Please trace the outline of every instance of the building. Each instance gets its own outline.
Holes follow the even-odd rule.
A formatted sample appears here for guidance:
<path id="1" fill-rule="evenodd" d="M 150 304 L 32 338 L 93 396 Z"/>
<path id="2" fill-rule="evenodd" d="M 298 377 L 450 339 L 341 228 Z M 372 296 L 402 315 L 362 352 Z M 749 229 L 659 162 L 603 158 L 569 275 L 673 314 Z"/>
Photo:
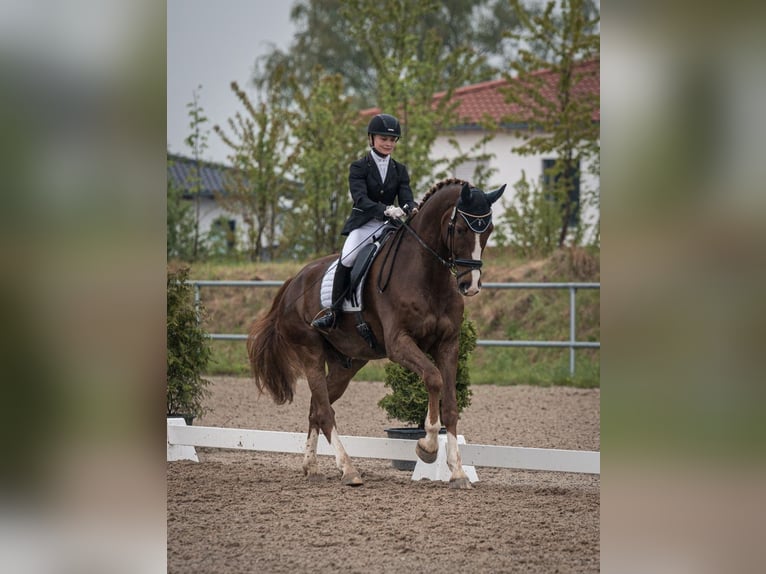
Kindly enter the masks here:
<path id="1" fill-rule="evenodd" d="M 234 248 L 234 239 L 243 227 L 241 214 L 232 213 L 224 209 L 218 199 L 235 186 L 236 170 L 231 167 L 207 161 L 197 163 L 194 159 L 175 154 L 167 153 L 167 170 L 168 184 L 180 190 L 185 200 L 193 201 L 198 194 L 199 200 L 199 232 L 202 237 L 208 236 L 211 232 L 217 232 L 226 236 L 230 248 Z"/>
<path id="2" fill-rule="evenodd" d="M 488 134 L 481 122 L 486 117 L 499 124 L 499 129 L 491 140 L 480 146 L 475 157 L 458 166 L 451 175 L 471 182 L 476 167 L 488 168 L 493 171 L 490 180 L 492 189 L 505 183 L 507 187 L 501 203 L 506 208 L 514 199 L 514 186 L 525 174 L 528 182 L 545 183 L 545 172 L 556 160 L 554 156 L 538 155 L 521 156 L 511 150 L 525 143 L 518 133 L 528 127 L 523 123 L 509 123 L 506 118 L 512 115 L 523 115 L 523 111 L 513 104 L 507 102 L 503 91 L 508 85 L 508 80 L 500 79 L 462 87 L 454 91 L 452 98 L 458 104 L 456 110 L 460 122 L 446 130 L 436 140 L 431 152 L 432 159 L 444 158 L 451 159 L 460 155 L 450 141 L 456 141 L 461 151 L 470 150 Z M 584 77 L 575 88 L 575 94 L 582 93 L 598 94 L 600 89 L 600 61 L 596 59 L 579 64 L 578 69 Z M 591 173 L 592 165 L 580 165 L 579 187 L 576 192 L 578 202 L 588 194 L 597 194 L 600 186 L 598 175 Z M 550 100 L 555 99 L 557 77 L 546 69 L 535 74 L 541 79 L 542 96 Z M 574 224 L 586 223 L 592 226 L 598 219 L 598 205 L 583 202 Z M 600 107 L 592 112 L 592 121 L 600 125 Z M 368 115 L 379 113 L 380 109 L 370 109 L 361 113 Z M 444 98 L 444 93 L 436 93 L 434 99 Z"/>

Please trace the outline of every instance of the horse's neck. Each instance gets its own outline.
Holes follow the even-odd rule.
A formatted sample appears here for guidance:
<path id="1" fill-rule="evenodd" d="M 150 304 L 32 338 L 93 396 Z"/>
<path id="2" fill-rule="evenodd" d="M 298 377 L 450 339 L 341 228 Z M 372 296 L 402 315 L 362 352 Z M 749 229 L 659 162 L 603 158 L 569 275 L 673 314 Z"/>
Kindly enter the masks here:
<path id="1" fill-rule="evenodd" d="M 412 228 L 422 241 L 443 258 L 447 258 L 449 255 L 448 247 L 442 242 L 442 222 L 444 215 L 454 205 L 445 202 L 439 205 L 429 206 L 432 208 L 425 212 L 421 212 Z"/>

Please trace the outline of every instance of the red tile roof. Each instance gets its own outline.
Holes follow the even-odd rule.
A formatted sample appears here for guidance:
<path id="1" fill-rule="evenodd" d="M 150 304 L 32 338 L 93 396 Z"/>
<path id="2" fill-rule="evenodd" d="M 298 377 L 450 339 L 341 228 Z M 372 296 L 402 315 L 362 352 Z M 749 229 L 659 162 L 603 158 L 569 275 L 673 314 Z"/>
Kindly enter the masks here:
<path id="1" fill-rule="evenodd" d="M 453 100 L 458 101 L 456 112 L 464 122 L 463 126 L 470 126 L 477 125 L 486 114 L 498 123 L 509 116 L 520 117 L 529 117 L 530 111 L 523 110 L 521 106 L 506 101 L 503 88 L 508 87 L 509 83 L 506 79 L 499 79 L 462 87 L 453 92 Z M 575 95 L 587 93 L 598 94 L 600 89 L 600 59 L 594 59 L 577 66 L 576 71 L 583 74 L 573 91 Z M 556 73 L 546 69 L 533 73 L 542 80 L 541 92 L 547 100 L 554 100 L 556 96 Z M 372 108 L 359 112 L 364 116 L 380 113 L 380 109 Z M 600 106 L 593 111 L 592 117 L 593 121 L 600 122 Z M 433 94 L 435 101 L 445 96 L 445 92 Z"/>

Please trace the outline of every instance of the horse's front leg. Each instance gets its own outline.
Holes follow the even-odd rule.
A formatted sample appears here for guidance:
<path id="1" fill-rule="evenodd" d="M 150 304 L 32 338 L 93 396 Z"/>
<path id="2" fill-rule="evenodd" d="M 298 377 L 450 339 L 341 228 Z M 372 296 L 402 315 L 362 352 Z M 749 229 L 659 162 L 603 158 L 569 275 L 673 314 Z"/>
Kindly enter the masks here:
<path id="1" fill-rule="evenodd" d="M 441 422 L 439 416 L 439 402 L 443 384 L 442 376 L 439 371 L 409 335 L 402 333 L 391 342 L 386 344 L 390 359 L 420 376 L 424 381 L 429 397 L 428 409 L 424 426 L 427 436 L 417 441 L 416 450 L 417 456 L 426 463 L 432 463 L 436 461 L 438 453 L 438 434 L 441 427 Z"/>
<path id="2" fill-rule="evenodd" d="M 441 408 L 442 420 L 447 432 L 447 464 L 451 472 L 450 481 L 450 488 L 467 489 L 472 489 L 470 481 L 463 469 L 457 439 L 458 405 L 457 407 L 456 384 L 458 348 L 458 342 L 446 341 L 434 354 L 444 382 L 442 394 Z"/>

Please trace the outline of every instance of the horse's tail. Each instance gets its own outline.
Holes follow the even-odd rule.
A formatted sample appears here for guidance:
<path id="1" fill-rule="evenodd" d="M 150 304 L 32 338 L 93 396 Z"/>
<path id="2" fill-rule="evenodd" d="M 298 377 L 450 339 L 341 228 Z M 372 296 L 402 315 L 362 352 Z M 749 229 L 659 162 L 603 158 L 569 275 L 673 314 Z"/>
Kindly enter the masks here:
<path id="1" fill-rule="evenodd" d="M 247 341 L 247 349 L 252 372 L 257 387 L 262 394 L 266 389 L 275 402 L 280 405 L 293 400 L 296 381 L 301 371 L 298 357 L 293 346 L 284 338 L 284 334 L 280 330 L 280 317 L 284 311 L 282 305 L 285 292 L 292 279 L 288 279 L 282 286 L 276 296 L 270 310 L 266 315 L 254 322 Z"/>

